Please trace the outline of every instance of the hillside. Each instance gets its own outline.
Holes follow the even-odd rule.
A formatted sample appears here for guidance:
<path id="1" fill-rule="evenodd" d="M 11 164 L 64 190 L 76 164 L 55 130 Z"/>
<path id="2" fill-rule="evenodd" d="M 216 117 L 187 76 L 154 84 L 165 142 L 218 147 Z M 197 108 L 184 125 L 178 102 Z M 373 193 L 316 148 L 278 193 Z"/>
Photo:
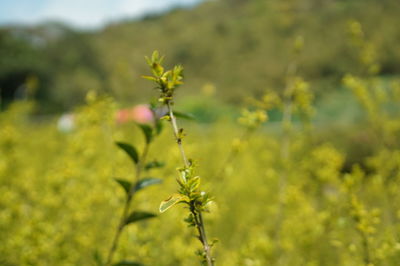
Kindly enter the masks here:
<path id="1" fill-rule="evenodd" d="M 94 41 L 105 67 L 109 73 L 114 73 L 117 81 L 126 74 L 126 84 L 113 86 L 114 91 L 121 95 L 133 95 L 145 85 L 137 77 L 146 72 L 143 62 L 143 55 L 148 55 L 156 48 L 168 56 L 169 61 L 185 64 L 187 80 L 187 88 L 192 91 L 197 90 L 207 82 L 215 83 L 220 97 L 236 102 L 240 101 L 243 96 L 263 91 L 267 87 L 278 88 L 282 86 L 283 78 L 288 62 L 293 58 L 292 43 L 297 35 L 304 35 L 305 43 L 304 52 L 300 59 L 300 71 L 307 79 L 318 82 L 328 79 L 340 80 L 344 72 L 357 68 L 356 57 L 352 55 L 346 37 L 347 23 L 349 19 L 359 19 L 367 30 L 369 36 L 385 53 L 380 54 L 384 74 L 398 73 L 400 69 L 399 61 L 400 51 L 388 46 L 400 38 L 400 32 L 396 28 L 397 15 L 400 7 L 395 1 L 386 1 L 384 5 L 379 1 L 323 1 L 291 1 L 283 4 L 278 1 L 252 1 L 234 4 L 229 2 L 214 1 L 203 4 L 192 10 L 178 10 L 161 17 L 150 18 L 140 22 L 125 23 L 111 26 L 94 36 Z M 317 89 L 323 89 L 321 84 Z M 126 87 L 133 88 L 126 91 Z"/>
<path id="2" fill-rule="evenodd" d="M 399 19 L 400 2 L 394 0 L 342 1 L 293 0 L 289 1 L 249 1 L 228 0 L 224 1 L 207 1 L 191 9 L 178 9 L 163 15 L 149 16 L 140 21 L 122 21 L 108 26 L 97 32 L 76 32 L 60 26 L 49 25 L 24 31 L 27 36 L 29 49 L 34 50 L 31 61 L 18 64 L 13 72 L 0 70 L 0 87 L 10 90 L 6 85 L 24 82 L 27 76 L 34 75 L 39 77 L 38 91 L 34 95 L 50 107 L 46 109 L 68 109 L 82 101 L 87 90 L 103 91 L 126 103 L 137 102 L 148 97 L 148 84 L 139 77 L 147 72 L 143 57 L 156 49 L 167 55 L 169 62 L 180 63 L 185 66 L 186 84 L 183 94 L 196 94 L 206 84 L 214 84 L 218 98 L 229 103 L 240 103 L 244 97 L 260 94 L 266 88 L 281 89 L 287 65 L 293 58 L 293 40 L 300 35 L 305 39 L 304 50 L 299 59 L 299 73 L 312 83 L 313 89 L 318 96 L 338 87 L 344 72 L 358 72 L 357 55 L 348 47 L 347 24 L 350 19 L 359 20 L 366 30 L 367 38 L 377 46 L 383 75 L 400 74 L 400 51 L 395 44 L 400 40 Z M 39 36 L 42 41 L 41 46 L 31 40 Z M 13 39 L 20 41 L 20 34 L 11 34 Z M 3 36 L 16 30 L 3 30 Z M 9 83 L 10 76 L 14 77 L 14 83 Z"/>

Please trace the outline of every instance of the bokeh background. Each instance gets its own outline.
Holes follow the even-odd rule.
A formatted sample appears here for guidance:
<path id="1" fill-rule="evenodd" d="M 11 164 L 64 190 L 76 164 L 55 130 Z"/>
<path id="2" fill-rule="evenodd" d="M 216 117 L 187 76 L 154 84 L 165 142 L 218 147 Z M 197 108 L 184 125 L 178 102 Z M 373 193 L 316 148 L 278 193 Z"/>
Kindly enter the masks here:
<path id="1" fill-rule="evenodd" d="M 400 2 L 396 0 L 124 0 L 71 1 L 61 0 L 0 0 L 0 265 L 102 265 L 118 221 L 124 196 L 112 177 L 133 178 L 133 168 L 126 156 L 114 146 L 113 141 L 122 140 L 142 147 L 143 139 L 132 121 L 140 119 L 130 113 L 135 105 L 142 107 L 157 97 L 153 84 L 140 77 L 150 73 L 144 58 L 157 49 L 166 56 L 166 68 L 181 63 L 185 70 L 184 85 L 179 88 L 175 105 L 178 110 L 190 114 L 195 120 L 179 121 L 189 134 L 185 139 L 189 156 L 198 162 L 202 185 L 216 198 L 206 219 L 210 237 L 219 239 L 214 251 L 219 265 L 400 265 L 400 207 L 399 203 L 400 156 Z M 132 259 L 148 265 L 198 265 L 195 252 L 199 245 L 192 230 L 184 224 L 185 209 L 177 207 L 154 219 L 132 226 L 124 233 L 116 259 Z M 169 128 L 165 124 L 165 129 L 150 152 L 150 158 L 165 161 L 166 167 L 147 173 L 164 179 L 164 183 L 139 194 L 135 206 L 157 213 L 159 203 L 176 190 L 176 169 L 181 163 Z M 252 111 L 268 113 L 268 121 L 262 124 L 252 123 L 260 117 L 250 115 Z M 288 94 L 292 89 L 300 94 Z"/>
<path id="2" fill-rule="evenodd" d="M 224 103 L 241 104 L 243 97 L 259 95 L 267 88 L 275 89 L 282 85 L 282 77 L 292 56 L 291 49 L 294 38 L 300 35 L 305 39 L 304 51 L 300 59 L 301 73 L 307 80 L 312 81 L 318 102 L 328 95 L 341 93 L 340 86 L 343 75 L 356 67 L 357 55 L 352 52 L 346 40 L 347 25 L 350 19 L 356 19 L 363 25 L 368 39 L 374 41 L 381 66 L 381 74 L 388 76 L 399 73 L 399 50 L 396 44 L 399 38 L 397 15 L 398 11 L 397 1 L 288 1 L 284 3 L 256 1 L 115 1 L 86 1 L 82 3 L 70 1 L 6 1 L 1 2 L 1 76 L 0 83 L 4 105 L 25 93 L 17 89 L 30 78 L 38 80 L 35 90 L 30 96 L 41 102 L 41 113 L 48 113 L 68 110 L 83 101 L 86 91 L 93 90 L 108 93 L 117 99 L 127 102 L 136 102 L 147 100 L 151 92 L 139 77 L 148 71 L 142 59 L 156 49 L 168 56 L 168 62 L 184 64 L 186 72 L 186 87 L 181 94 L 190 95 L 197 94 L 205 84 L 212 83 L 216 88 L 216 97 Z"/>

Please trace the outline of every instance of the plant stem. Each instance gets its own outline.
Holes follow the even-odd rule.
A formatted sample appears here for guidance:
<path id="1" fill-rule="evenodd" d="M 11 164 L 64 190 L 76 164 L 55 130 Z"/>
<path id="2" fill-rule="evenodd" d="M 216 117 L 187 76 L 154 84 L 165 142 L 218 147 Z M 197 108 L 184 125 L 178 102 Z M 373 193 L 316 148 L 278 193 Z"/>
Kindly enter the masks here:
<path id="1" fill-rule="evenodd" d="M 362 244 L 364 252 L 363 256 L 363 260 L 366 266 L 368 266 L 372 263 L 370 254 L 369 249 L 368 236 L 364 233 L 361 231 L 359 231 L 361 235 L 362 240 Z"/>
<path id="2" fill-rule="evenodd" d="M 202 214 L 201 212 L 196 212 L 195 208 L 193 203 L 191 203 L 190 208 L 192 214 L 199 234 L 199 239 L 203 245 L 204 253 L 205 251 L 206 257 L 207 265 L 212 266 L 213 264 L 213 260 L 211 254 L 210 246 L 209 246 L 205 230 L 204 225 Z"/>
<path id="3" fill-rule="evenodd" d="M 199 234 L 199 239 L 202 244 L 208 266 L 212 266 L 214 265 L 209 244 L 208 243 L 205 229 L 202 215 L 201 211 L 196 210 L 195 204 L 192 200 L 190 203 L 190 210 L 194 218 L 195 225 Z M 168 111 L 170 118 L 170 122 L 172 126 L 176 142 L 177 142 L 183 161 L 185 167 L 190 167 L 189 161 L 185 153 L 182 142 L 182 138 L 179 135 L 179 131 L 176 119 L 173 113 L 172 107 L 170 102 L 167 102 Z"/>
<path id="4" fill-rule="evenodd" d="M 125 203 L 123 212 L 121 216 L 120 221 L 113 239 L 112 245 L 109 251 L 106 263 L 105 262 L 105 266 L 110 266 L 112 262 L 116 249 L 117 248 L 120 236 L 124 227 L 125 222 L 129 208 L 130 202 L 127 200 Z"/>
<path id="5" fill-rule="evenodd" d="M 149 147 L 149 143 L 146 143 L 143 150 L 142 154 L 136 166 L 136 170 L 135 175 L 136 182 L 132 183 L 129 193 L 125 202 L 123 211 L 121 216 L 120 221 L 115 233 L 110 250 L 109 251 L 107 259 L 105 266 L 110 266 L 113 260 L 114 255 L 116 250 L 118 246 L 120 236 L 126 224 L 126 220 L 129 214 L 129 212 L 128 214 L 130 208 L 131 202 L 135 193 L 135 186 L 138 181 L 139 181 L 142 170 L 148 153 Z"/>
<path id="6" fill-rule="evenodd" d="M 281 226 L 284 219 L 284 199 L 287 183 L 289 171 L 290 150 L 291 138 L 291 127 L 293 108 L 292 93 L 293 95 L 293 79 L 297 71 L 297 67 L 296 60 L 292 61 L 287 68 L 286 76 L 288 80 L 284 92 L 284 100 L 282 124 L 283 138 L 281 144 L 280 150 L 281 172 L 278 183 L 278 209 L 276 222 L 275 229 L 276 239 L 279 252 L 281 252 Z"/>
<path id="7" fill-rule="evenodd" d="M 167 107 L 168 105 L 168 110 L 170 118 L 170 121 L 173 128 L 174 135 L 180 151 L 184 164 L 185 167 L 189 167 L 190 165 L 183 148 L 182 141 L 181 137 L 179 135 L 179 131 L 176 120 L 175 116 L 174 116 L 170 102 L 168 102 Z"/>
<path id="8" fill-rule="evenodd" d="M 284 107 L 282 125 L 283 123 L 283 139 L 281 145 L 280 153 L 281 167 L 282 167 L 281 172 L 278 183 L 278 209 L 275 230 L 277 245 L 280 252 L 281 250 L 281 226 L 284 219 L 284 200 L 287 183 L 288 175 L 288 164 L 290 157 L 290 141 L 291 143 L 290 134 L 290 126 L 292 115 L 292 104 L 290 99 L 285 103 Z"/>

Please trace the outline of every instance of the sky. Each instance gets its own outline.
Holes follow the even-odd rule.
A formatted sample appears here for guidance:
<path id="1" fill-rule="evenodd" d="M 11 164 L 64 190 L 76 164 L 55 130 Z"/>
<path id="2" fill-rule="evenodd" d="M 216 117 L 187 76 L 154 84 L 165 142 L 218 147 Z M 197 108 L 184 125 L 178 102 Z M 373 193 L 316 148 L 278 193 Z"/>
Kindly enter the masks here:
<path id="1" fill-rule="evenodd" d="M 64 22 L 74 27 L 83 28 L 98 28 L 109 22 L 116 21 L 126 18 L 139 18 L 144 15 L 151 13 L 156 13 L 161 12 L 176 6 L 190 6 L 202 0 L 0 0 L 0 25 L 11 24 L 35 24 L 46 21 L 53 20 Z"/>

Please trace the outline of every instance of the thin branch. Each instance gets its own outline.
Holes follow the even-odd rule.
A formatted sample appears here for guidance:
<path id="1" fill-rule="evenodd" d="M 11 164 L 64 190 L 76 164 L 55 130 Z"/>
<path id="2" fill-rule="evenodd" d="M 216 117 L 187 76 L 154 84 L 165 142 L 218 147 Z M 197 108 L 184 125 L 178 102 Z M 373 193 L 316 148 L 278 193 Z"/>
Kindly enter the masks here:
<path id="1" fill-rule="evenodd" d="M 193 216 L 196 227 L 199 234 L 199 239 L 202 244 L 208 266 L 212 266 L 214 265 L 209 244 L 207 240 L 207 237 L 201 212 L 196 210 L 195 204 L 192 200 L 190 203 L 190 210 Z M 181 135 L 180 137 L 176 119 L 173 113 L 172 107 L 170 102 L 167 102 L 168 111 L 175 138 L 181 154 L 185 167 L 190 167 L 189 159 L 188 160 L 183 147 Z"/>

